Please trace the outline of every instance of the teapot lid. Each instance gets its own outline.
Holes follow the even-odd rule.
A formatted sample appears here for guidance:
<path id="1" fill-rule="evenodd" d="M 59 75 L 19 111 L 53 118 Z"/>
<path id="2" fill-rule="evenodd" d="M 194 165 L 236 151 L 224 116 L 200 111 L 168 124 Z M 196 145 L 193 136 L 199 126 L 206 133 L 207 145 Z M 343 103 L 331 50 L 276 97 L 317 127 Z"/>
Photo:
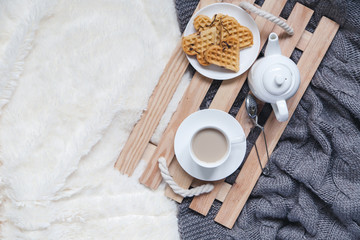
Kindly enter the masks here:
<path id="1" fill-rule="evenodd" d="M 275 63 L 270 66 L 269 65 L 262 75 L 262 79 L 265 90 L 271 94 L 272 95 L 279 96 L 285 93 L 290 89 L 293 84 L 294 78 L 293 74 L 291 70 L 288 66 L 283 63 Z"/>

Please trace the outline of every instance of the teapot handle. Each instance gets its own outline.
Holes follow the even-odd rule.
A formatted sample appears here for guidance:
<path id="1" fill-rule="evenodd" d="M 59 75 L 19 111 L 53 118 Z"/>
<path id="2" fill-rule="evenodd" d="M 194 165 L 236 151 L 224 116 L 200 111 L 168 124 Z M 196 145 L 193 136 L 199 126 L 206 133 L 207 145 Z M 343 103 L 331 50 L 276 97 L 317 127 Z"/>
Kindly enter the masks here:
<path id="1" fill-rule="evenodd" d="M 276 117 L 279 122 L 284 122 L 288 120 L 288 110 L 287 105 L 285 100 L 280 100 L 275 103 L 273 103 L 271 104 Z"/>

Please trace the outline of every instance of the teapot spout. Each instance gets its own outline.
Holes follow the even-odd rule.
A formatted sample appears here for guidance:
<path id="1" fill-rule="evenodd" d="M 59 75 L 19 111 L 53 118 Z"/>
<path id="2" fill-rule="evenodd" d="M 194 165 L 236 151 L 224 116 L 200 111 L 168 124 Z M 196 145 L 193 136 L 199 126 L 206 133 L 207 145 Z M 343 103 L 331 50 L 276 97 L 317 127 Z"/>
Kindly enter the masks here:
<path id="1" fill-rule="evenodd" d="M 265 50 L 265 58 L 266 56 L 275 55 L 281 55 L 281 51 L 279 43 L 278 36 L 276 33 L 272 32 L 269 36 L 268 39 L 267 46 Z"/>

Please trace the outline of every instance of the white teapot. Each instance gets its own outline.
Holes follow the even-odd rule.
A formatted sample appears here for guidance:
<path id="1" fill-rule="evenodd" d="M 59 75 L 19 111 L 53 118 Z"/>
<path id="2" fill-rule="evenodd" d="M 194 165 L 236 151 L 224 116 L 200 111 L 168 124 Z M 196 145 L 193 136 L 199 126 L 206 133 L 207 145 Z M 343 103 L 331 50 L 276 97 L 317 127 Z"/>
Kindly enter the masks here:
<path id="1" fill-rule="evenodd" d="M 300 73 L 298 68 L 294 62 L 289 58 L 281 55 L 281 50 L 279 45 L 278 36 L 276 33 L 271 33 L 268 38 L 268 42 L 265 51 L 264 57 L 256 61 L 251 68 L 249 74 L 248 79 L 249 86 L 253 94 L 262 101 L 271 103 L 273 110 L 278 121 L 283 122 L 288 119 L 288 109 L 286 104 L 286 100 L 292 97 L 296 92 L 300 84 Z"/>

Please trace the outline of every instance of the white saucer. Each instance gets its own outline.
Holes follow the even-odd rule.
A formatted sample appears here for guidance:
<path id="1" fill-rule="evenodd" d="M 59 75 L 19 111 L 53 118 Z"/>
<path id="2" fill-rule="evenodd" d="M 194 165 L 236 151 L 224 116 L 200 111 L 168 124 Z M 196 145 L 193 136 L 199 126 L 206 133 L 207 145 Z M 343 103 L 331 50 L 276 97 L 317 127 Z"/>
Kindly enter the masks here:
<path id="1" fill-rule="evenodd" d="M 196 13 L 189 21 L 184 32 L 184 36 L 187 36 L 191 34 L 196 32 L 193 23 L 195 17 L 201 14 L 210 17 L 210 20 L 216 14 L 222 13 L 230 16 L 235 18 L 240 24 L 248 28 L 252 32 L 253 36 L 253 40 L 254 44 L 250 47 L 240 51 L 240 68 L 238 72 L 234 72 L 232 71 L 212 64 L 208 66 L 203 66 L 197 61 L 196 56 L 192 56 L 186 55 L 191 65 L 201 74 L 209 78 L 213 79 L 222 80 L 226 80 L 231 79 L 240 75 L 250 68 L 256 59 L 258 55 L 260 46 L 260 36 L 258 28 L 252 17 L 245 11 L 241 8 L 233 4 L 225 3 L 215 3 L 203 8 Z"/>
<path id="2" fill-rule="evenodd" d="M 228 159 L 221 166 L 214 168 L 205 168 L 200 166 L 193 161 L 190 155 L 190 146 L 191 136 L 199 129 L 205 126 L 215 126 L 223 130 L 227 134 L 229 135 L 230 139 L 241 138 L 245 138 L 244 132 L 237 120 L 227 113 L 219 110 L 212 109 L 208 109 L 195 112 L 186 118 L 179 127 L 176 133 L 174 143 L 175 154 L 180 165 L 190 175 L 198 179 L 206 181 L 216 181 L 225 178 L 233 173 L 242 163 L 246 152 L 246 141 L 242 142 L 232 146 L 232 149 Z"/>

